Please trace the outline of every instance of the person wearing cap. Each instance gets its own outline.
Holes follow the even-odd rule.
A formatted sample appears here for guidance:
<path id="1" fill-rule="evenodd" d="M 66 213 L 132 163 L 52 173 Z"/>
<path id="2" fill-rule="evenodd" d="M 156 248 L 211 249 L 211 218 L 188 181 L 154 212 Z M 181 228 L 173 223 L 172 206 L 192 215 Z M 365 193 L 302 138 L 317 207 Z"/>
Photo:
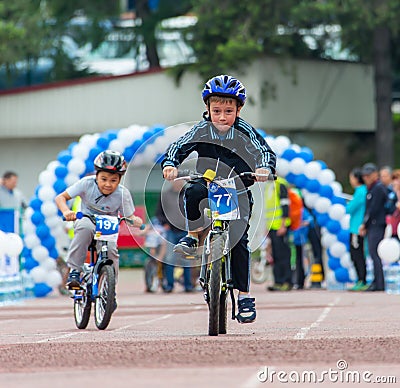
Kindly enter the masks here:
<path id="1" fill-rule="evenodd" d="M 362 176 L 367 188 L 366 208 L 362 224 L 359 229 L 360 236 L 367 236 L 369 251 L 373 264 L 374 278 L 372 282 L 365 291 L 384 291 L 385 286 L 382 262 L 378 254 L 377 249 L 379 242 L 383 239 L 386 226 L 386 215 L 385 206 L 387 195 L 387 188 L 379 181 L 379 171 L 376 165 L 372 163 L 367 163 L 363 165 L 361 172 Z"/>

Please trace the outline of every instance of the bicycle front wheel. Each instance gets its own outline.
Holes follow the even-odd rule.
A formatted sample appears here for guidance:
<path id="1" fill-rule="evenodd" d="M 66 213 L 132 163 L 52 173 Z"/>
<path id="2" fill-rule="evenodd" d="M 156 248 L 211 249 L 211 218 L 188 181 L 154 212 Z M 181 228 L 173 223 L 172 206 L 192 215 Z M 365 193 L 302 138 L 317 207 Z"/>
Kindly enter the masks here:
<path id="1" fill-rule="evenodd" d="M 223 246 L 223 242 L 221 236 L 217 236 L 211 243 L 211 262 L 209 266 L 210 275 L 208 284 L 209 298 L 209 336 L 217 336 L 219 333 L 220 305 L 221 285 L 221 266 Z"/>
<path id="2" fill-rule="evenodd" d="M 91 300 L 90 296 L 86 290 L 80 290 L 75 292 L 74 301 L 74 313 L 75 323 L 78 329 L 85 329 L 87 326 L 90 318 L 91 308 Z"/>
<path id="3" fill-rule="evenodd" d="M 95 323 L 98 329 L 103 330 L 107 327 L 111 319 L 112 314 L 114 310 L 115 296 L 115 275 L 114 268 L 110 265 L 105 265 L 101 268 L 98 280 L 98 295 L 95 301 L 95 309 L 94 313 L 95 319 Z"/>

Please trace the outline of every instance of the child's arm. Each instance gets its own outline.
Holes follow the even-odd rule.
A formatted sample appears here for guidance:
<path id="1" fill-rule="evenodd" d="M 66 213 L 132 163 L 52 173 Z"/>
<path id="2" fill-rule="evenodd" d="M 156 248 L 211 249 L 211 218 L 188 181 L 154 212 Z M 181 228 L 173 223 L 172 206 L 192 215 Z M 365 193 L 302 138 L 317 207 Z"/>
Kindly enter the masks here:
<path id="1" fill-rule="evenodd" d="M 55 202 L 58 208 L 62 213 L 66 221 L 72 221 L 76 220 L 76 213 L 69 208 L 67 204 L 68 199 L 69 200 L 73 198 L 65 191 L 55 197 Z"/>
<path id="2" fill-rule="evenodd" d="M 131 216 L 127 217 L 132 223 L 127 225 L 130 225 L 134 227 L 141 227 L 143 224 L 143 220 L 139 217 L 132 214 Z"/>

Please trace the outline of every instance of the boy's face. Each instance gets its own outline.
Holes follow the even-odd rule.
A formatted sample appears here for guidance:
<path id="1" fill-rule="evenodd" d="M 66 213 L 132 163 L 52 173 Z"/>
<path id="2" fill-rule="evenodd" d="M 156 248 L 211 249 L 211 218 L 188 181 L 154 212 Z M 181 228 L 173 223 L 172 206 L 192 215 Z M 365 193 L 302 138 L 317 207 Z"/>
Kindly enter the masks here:
<path id="1" fill-rule="evenodd" d="M 238 107 L 235 100 L 229 100 L 227 101 L 210 101 L 209 106 L 209 113 L 212 122 L 217 129 L 222 133 L 226 133 L 234 123 L 241 109 L 241 106 Z"/>
<path id="2" fill-rule="evenodd" d="M 102 194 L 107 195 L 112 194 L 117 188 L 120 182 L 121 178 L 120 174 L 105 172 L 106 171 L 101 171 L 97 173 L 97 177 L 96 178 L 99 189 Z"/>

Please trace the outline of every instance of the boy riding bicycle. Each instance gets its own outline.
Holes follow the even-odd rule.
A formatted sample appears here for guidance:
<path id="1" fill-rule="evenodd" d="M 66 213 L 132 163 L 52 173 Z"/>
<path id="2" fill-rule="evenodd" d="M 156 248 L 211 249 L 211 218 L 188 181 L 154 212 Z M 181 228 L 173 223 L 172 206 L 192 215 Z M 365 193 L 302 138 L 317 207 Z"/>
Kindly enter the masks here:
<path id="1" fill-rule="evenodd" d="M 130 192 L 124 186 L 120 185 L 121 177 L 126 173 L 127 163 L 119 152 L 108 150 L 100 153 L 94 160 L 96 175 L 84 177 L 56 197 L 55 201 L 66 221 L 74 221 L 74 237 L 71 242 L 68 252 L 66 261 L 71 270 L 66 284 L 69 290 L 80 286 L 80 274 L 87 255 L 88 248 L 92 241 L 95 233 L 95 226 L 89 218 L 85 217 L 77 220 L 76 213 L 68 208 L 67 201 L 77 196 L 81 196 L 81 210 L 84 215 L 108 215 L 112 216 L 125 215 L 133 222 L 133 226 L 139 227 L 143 224 L 141 218 L 133 215 L 135 209 Z M 116 243 L 109 242 L 108 258 L 112 259 L 117 280 L 119 265 L 119 256 Z"/>
<path id="2" fill-rule="evenodd" d="M 228 75 L 221 75 L 212 78 L 206 83 L 202 92 L 202 97 L 207 110 L 203 115 L 203 120 L 169 146 L 162 163 L 163 175 L 166 180 L 174 180 L 178 174 L 177 168 L 193 151 L 197 151 L 198 157 L 196 166 L 197 172 L 203 173 L 209 168 L 216 170 L 217 175 L 224 176 L 252 171 L 265 176 L 256 176 L 256 181 L 266 181 L 269 174 L 275 174 L 276 156 L 264 139 L 254 128 L 239 116 L 246 99 L 246 90 L 240 81 Z M 253 200 L 249 188 L 255 181 L 242 179 L 241 186 L 238 191 L 240 214 L 240 219 L 231 221 L 230 226 L 230 238 L 233 247 L 231 251 L 233 285 L 239 291 L 237 320 L 241 323 L 250 323 L 256 320 L 255 298 L 250 296 L 250 278 L 249 274 L 250 262 L 250 252 L 248 246 L 248 232 Z M 204 229 L 203 207 L 207 196 L 207 188 L 205 180 L 201 178 L 190 182 L 185 191 L 185 210 L 188 223 L 188 235 L 183 237 L 175 247 L 175 251 L 187 255 L 192 255 L 196 252 L 199 242 L 199 232 Z"/>

